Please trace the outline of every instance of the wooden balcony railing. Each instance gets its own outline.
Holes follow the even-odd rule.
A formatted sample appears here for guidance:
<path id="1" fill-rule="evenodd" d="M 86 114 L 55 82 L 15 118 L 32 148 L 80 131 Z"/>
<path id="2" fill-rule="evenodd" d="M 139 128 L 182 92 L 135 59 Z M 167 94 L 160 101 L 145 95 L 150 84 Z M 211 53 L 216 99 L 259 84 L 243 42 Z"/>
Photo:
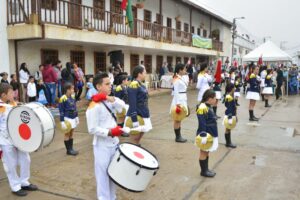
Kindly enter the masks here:
<path id="1" fill-rule="evenodd" d="M 102 10 L 95 8 L 62 0 L 57 0 L 54 5 L 47 3 L 47 1 L 33 0 L 7 0 L 7 25 L 13 25 L 23 23 L 30 23 L 30 15 L 35 14 L 38 16 L 39 24 L 52 24 L 70 27 L 80 29 L 85 29 L 93 31 L 109 32 L 110 33 L 114 32 L 118 34 L 164 42 L 169 43 L 175 43 L 187 46 L 192 46 L 192 34 L 187 32 L 181 31 L 160 25 L 156 23 L 147 22 L 139 19 L 134 19 L 134 27 L 132 31 L 126 23 L 126 17 L 125 15 Z M 215 50 L 222 51 L 222 42 L 217 41 L 213 41 L 213 49 Z"/>

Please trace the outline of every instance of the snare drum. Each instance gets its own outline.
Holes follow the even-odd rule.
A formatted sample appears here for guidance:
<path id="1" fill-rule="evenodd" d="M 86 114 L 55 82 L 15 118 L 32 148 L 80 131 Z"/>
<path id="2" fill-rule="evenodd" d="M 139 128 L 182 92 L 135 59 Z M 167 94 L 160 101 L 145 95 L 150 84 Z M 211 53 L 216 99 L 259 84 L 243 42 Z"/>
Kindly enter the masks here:
<path id="1" fill-rule="evenodd" d="M 109 166 L 108 171 L 109 176 L 114 183 L 118 185 L 122 188 L 129 191 L 134 192 L 141 192 L 145 190 L 153 176 L 156 174 L 159 168 L 159 163 L 155 156 L 147 150 L 136 145 L 128 143 L 124 143 L 119 145 L 119 147 L 114 156 Z"/>
<path id="2" fill-rule="evenodd" d="M 15 147 L 16 147 L 22 151 L 30 153 L 47 146 L 53 141 L 55 132 L 55 122 L 53 117 L 49 110 L 45 106 L 41 104 L 36 102 L 32 102 L 24 105 L 14 107 L 11 111 L 8 116 L 7 122 L 8 132 L 10 136 Z"/>

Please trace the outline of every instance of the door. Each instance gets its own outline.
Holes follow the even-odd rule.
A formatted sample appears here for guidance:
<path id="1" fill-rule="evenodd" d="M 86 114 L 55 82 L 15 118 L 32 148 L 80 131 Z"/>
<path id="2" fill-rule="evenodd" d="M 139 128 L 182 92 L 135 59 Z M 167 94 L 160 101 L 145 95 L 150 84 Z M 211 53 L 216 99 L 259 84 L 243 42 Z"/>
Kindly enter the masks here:
<path id="1" fill-rule="evenodd" d="M 132 35 L 133 34 L 135 36 L 137 36 L 137 8 L 134 6 L 132 6 L 132 11 L 134 22 L 134 26 L 133 24 L 134 28 Z"/>
<path id="2" fill-rule="evenodd" d="M 131 54 L 130 57 L 130 70 L 132 74 L 134 68 L 139 65 L 139 55 L 135 54 Z"/>
<path id="3" fill-rule="evenodd" d="M 167 28 L 168 26 L 167 31 L 167 39 L 170 43 L 172 40 L 172 19 L 171 18 L 167 18 Z"/>
<path id="4" fill-rule="evenodd" d="M 69 26 L 71 27 L 78 28 L 82 28 L 82 17 L 81 8 L 82 8 L 81 4 L 81 0 L 70 0 L 69 9 Z M 87 27 L 89 22 L 87 20 Z"/>
<path id="5" fill-rule="evenodd" d="M 163 62 L 163 56 L 157 55 L 156 60 L 156 73 L 159 74 L 160 70 L 161 66 L 162 68 Z"/>

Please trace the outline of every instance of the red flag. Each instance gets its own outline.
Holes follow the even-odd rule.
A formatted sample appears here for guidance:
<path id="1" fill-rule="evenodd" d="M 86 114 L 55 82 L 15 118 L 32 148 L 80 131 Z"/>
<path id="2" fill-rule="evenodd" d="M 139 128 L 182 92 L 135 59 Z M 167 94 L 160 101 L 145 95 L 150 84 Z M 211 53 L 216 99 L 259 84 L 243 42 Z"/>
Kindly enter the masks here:
<path id="1" fill-rule="evenodd" d="M 222 61 L 220 60 L 218 60 L 217 63 L 215 77 L 215 82 L 220 83 L 221 83 L 221 75 L 222 71 L 221 73 Z"/>
<path id="2" fill-rule="evenodd" d="M 258 66 L 259 66 L 263 65 L 262 54 L 259 58 L 258 62 Z"/>
<path id="3" fill-rule="evenodd" d="M 122 10 L 126 10 L 127 6 L 127 4 L 128 0 L 122 0 L 121 6 Z"/>

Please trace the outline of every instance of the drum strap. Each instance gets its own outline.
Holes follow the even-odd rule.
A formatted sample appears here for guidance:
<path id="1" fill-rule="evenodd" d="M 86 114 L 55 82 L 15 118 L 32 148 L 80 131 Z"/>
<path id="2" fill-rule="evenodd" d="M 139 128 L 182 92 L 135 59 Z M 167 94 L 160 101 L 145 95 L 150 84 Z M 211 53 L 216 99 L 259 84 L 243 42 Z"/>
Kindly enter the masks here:
<path id="1" fill-rule="evenodd" d="M 116 117 L 109 107 L 103 102 L 102 101 L 103 104 L 109 112 L 116 122 L 117 122 L 117 118 Z"/>

